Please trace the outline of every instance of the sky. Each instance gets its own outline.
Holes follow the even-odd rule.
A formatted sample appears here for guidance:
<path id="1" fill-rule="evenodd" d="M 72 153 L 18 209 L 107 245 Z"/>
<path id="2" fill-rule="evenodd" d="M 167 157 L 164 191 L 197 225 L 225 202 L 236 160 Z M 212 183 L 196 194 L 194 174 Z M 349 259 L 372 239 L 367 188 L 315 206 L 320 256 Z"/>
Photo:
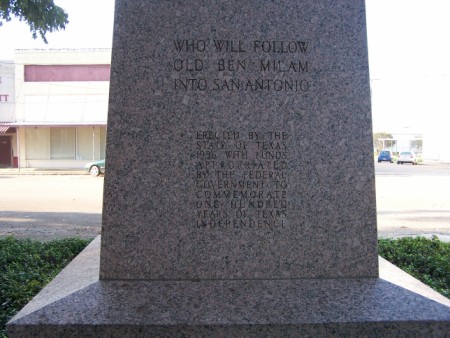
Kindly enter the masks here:
<path id="1" fill-rule="evenodd" d="M 368 31 L 369 60 L 372 95 L 372 111 L 374 131 L 416 133 L 447 132 L 450 121 L 450 48 L 449 40 L 450 30 L 450 1 L 446 0 L 366 0 L 366 11 Z"/>
<path id="2" fill-rule="evenodd" d="M 64 31 L 59 31 L 47 34 L 46 37 L 49 43 L 45 44 L 39 37 L 35 40 L 33 40 L 27 24 L 14 19 L 0 27 L 0 60 L 5 59 L 12 59 L 14 49 L 49 48 L 111 48 L 112 42 L 113 21 L 114 15 L 114 0 L 55 0 L 54 3 L 63 8 L 69 15 L 69 23 Z"/>
<path id="3" fill-rule="evenodd" d="M 380 131 L 395 133 L 423 133 L 450 125 L 450 27 L 450 0 L 366 0 L 366 5 L 370 74 L 371 79 L 373 128 L 375 132 Z M 12 59 L 14 49 L 48 48 L 111 48 L 112 39 L 114 0 L 56 0 L 55 3 L 65 9 L 69 15 L 69 24 L 65 31 L 47 34 L 48 46 L 39 39 L 33 40 L 26 24 L 14 20 L 0 27 L 0 59 Z"/>

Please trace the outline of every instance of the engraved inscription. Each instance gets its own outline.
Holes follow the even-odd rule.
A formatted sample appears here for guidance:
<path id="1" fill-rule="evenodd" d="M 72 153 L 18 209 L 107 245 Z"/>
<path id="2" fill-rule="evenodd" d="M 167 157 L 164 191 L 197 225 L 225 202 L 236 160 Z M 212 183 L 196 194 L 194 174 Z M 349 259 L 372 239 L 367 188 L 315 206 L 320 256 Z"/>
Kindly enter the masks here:
<path id="1" fill-rule="evenodd" d="M 288 206 L 288 184 L 289 134 L 284 131 L 256 132 L 222 131 L 196 131 L 195 136 L 195 176 L 193 180 L 195 187 L 195 195 L 194 208 L 196 215 L 196 227 L 200 229 L 238 229 L 247 228 L 279 230 L 288 226 L 287 214 Z"/>
<path id="2" fill-rule="evenodd" d="M 310 57 L 311 53 L 311 43 L 306 40 L 254 40 L 250 41 L 236 40 L 223 40 L 217 39 L 193 40 L 175 39 L 173 43 L 173 49 L 174 59 L 172 63 L 173 79 L 173 89 L 178 92 L 196 91 L 259 92 L 257 91 L 290 92 L 306 93 L 311 89 L 311 80 L 309 76 L 311 65 Z"/>

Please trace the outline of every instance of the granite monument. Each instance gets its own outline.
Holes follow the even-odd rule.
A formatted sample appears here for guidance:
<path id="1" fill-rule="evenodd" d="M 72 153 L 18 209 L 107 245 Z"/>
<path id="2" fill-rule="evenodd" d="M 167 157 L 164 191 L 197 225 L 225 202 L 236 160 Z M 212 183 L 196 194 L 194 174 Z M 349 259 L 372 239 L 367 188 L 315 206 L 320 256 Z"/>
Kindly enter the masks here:
<path id="1" fill-rule="evenodd" d="M 377 257 L 377 238 L 369 79 L 364 0 L 189 1 L 117 0 L 112 59 L 102 235 L 9 323 L 10 336 L 344 336 L 447 336 L 450 331 L 450 302 Z"/>

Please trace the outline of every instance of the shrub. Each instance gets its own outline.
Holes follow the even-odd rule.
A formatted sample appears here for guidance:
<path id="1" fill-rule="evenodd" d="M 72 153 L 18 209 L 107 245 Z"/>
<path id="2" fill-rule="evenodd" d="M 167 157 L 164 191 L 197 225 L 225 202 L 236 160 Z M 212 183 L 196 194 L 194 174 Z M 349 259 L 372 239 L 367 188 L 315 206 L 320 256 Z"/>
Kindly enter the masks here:
<path id="1" fill-rule="evenodd" d="M 0 239 L 0 302 L 1 306 L 0 317 L 0 337 L 6 337 L 5 326 L 6 322 L 18 311 L 26 304 L 78 254 L 91 240 L 77 239 L 73 238 L 46 242 L 42 242 L 29 240 L 19 240 L 12 237 Z"/>
<path id="2" fill-rule="evenodd" d="M 421 237 L 412 238 L 408 237 L 397 239 L 383 239 L 379 240 L 379 255 L 423 282 L 450 299 L 450 243 L 442 242 L 434 235 L 432 239 L 428 239 Z"/>
<path id="3" fill-rule="evenodd" d="M 42 242 L 27 240 L 19 240 L 10 237 L 0 240 L 0 302 L 1 306 L 0 319 L 0 337 L 6 337 L 5 323 L 18 311 L 73 259 L 90 241 L 81 239 L 66 239 L 47 242 Z M 419 237 L 415 238 L 406 237 L 399 239 L 379 239 L 379 254 L 386 259 L 430 286 L 450 299 L 450 243 L 441 242 L 435 236 L 431 240 Z"/>

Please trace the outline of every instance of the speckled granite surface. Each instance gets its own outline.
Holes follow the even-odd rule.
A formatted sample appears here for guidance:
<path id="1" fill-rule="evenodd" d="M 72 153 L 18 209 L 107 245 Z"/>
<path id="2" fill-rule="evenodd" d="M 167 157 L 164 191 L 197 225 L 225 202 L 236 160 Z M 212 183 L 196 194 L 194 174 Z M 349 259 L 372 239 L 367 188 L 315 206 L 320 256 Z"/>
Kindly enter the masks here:
<path id="1" fill-rule="evenodd" d="M 377 277 L 376 217 L 369 82 L 364 5 L 364 0 L 198 1 L 129 1 L 117 0 L 114 38 L 108 131 L 102 240 L 101 279 L 251 279 L 339 277 Z"/>
<path id="2" fill-rule="evenodd" d="M 252 337 L 271 336 L 384 337 L 448 337 L 450 330 L 450 301 L 384 260 L 380 262 L 380 278 L 333 279 L 252 280 L 192 281 L 98 281 L 99 241 L 97 240 L 80 255 L 49 285 L 13 319 L 8 328 L 11 337 L 105 337 L 202 336 L 247 336 Z M 62 294 L 60 290 L 71 290 Z"/>
<path id="3" fill-rule="evenodd" d="M 111 78 L 102 236 L 83 253 L 9 323 L 10 337 L 82 337 L 223 336 L 422 337 L 447 337 L 450 331 L 450 302 L 382 261 L 379 279 L 378 269 L 373 155 L 364 0 L 226 0 L 203 1 L 117 0 Z"/>

